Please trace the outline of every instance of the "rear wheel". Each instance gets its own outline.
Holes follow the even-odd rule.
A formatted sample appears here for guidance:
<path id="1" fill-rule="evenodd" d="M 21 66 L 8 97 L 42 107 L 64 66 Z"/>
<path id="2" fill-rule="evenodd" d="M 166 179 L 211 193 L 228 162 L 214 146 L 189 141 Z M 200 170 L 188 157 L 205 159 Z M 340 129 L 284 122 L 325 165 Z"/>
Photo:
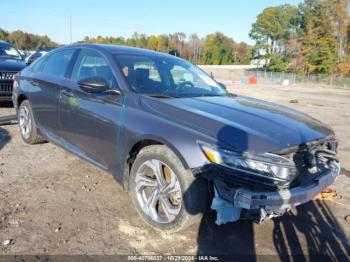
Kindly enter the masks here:
<path id="1" fill-rule="evenodd" d="M 165 146 L 161 145 L 147 146 L 139 152 L 131 170 L 130 183 L 132 198 L 135 206 L 141 216 L 145 221 L 156 229 L 164 231 L 179 231 L 187 227 L 197 221 L 206 210 L 208 198 L 207 185 L 205 180 L 199 178 L 195 178 L 192 173 L 184 168 L 181 162 L 173 152 Z"/>
<path id="2" fill-rule="evenodd" d="M 33 114 L 31 107 L 31 106 L 28 100 L 24 100 L 20 105 L 18 112 L 18 120 L 20 131 L 22 138 L 25 142 L 29 144 L 33 144 L 42 143 L 43 141 L 39 136 L 37 132 L 37 128 Z"/>

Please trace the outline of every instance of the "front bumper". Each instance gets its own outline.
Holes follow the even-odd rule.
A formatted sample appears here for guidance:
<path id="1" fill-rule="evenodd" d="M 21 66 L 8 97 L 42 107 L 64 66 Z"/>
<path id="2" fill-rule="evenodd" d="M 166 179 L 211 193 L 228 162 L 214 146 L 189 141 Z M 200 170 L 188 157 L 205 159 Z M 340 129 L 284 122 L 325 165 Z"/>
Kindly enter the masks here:
<path id="1" fill-rule="evenodd" d="M 1 101 L 8 102 L 12 102 L 12 97 L 10 96 L 4 96 L 0 95 L 0 103 Z"/>
<path id="2" fill-rule="evenodd" d="M 0 101 L 12 101 L 13 81 L 12 80 L 10 81 L 6 81 L 0 80 Z"/>
<path id="3" fill-rule="evenodd" d="M 217 190 L 220 196 L 227 201 L 233 203 L 234 207 L 250 210 L 254 210 L 263 209 L 267 211 L 285 210 L 307 202 L 313 199 L 317 194 L 321 193 L 324 189 L 332 184 L 336 179 L 340 172 L 340 168 L 339 164 L 334 164 L 330 169 L 321 174 L 317 175 L 317 177 L 307 184 L 292 188 L 274 192 L 254 191 L 243 187 L 236 189 L 228 187 L 223 181 L 219 180 L 214 181 Z"/>

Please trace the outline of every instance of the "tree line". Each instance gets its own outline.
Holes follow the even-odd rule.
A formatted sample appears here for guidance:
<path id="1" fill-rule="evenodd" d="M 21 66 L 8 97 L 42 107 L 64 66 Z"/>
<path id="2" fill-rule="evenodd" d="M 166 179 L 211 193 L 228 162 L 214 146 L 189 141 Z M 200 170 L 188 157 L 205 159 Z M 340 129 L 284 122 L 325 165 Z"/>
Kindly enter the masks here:
<path id="1" fill-rule="evenodd" d="M 182 32 L 177 32 L 177 33 L 165 35 L 150 35 L 135 33 L 129 38 L 117 37 L 104 37 L 100 36 L 93 38 L 85 37 L 82 42 L 88 43 L 109 44 L 116 44 L 144 48 L 167 53 L 178 56 L 197 64 L 221 65 L 232 64 L 249 64 L 251 57 L 251 46 L 243 42 L 237 43 L 231 38 L 219 32 L 207 35 L 205 38 L 199 38 L 195 33 L 188 36 Z"/>
<path id="2" fill-rule="evenodd" d="M 135 47 L 144 48 L 167 53 L 184 58 L 196 64 L 222 65 L 231 64 L 249 64 L 251 57 L 251 46 L 243 42 L 237 43 L 231 38 L 219 32 L 210 34 L 204 38 L 199 38 L 195 33 L 188 36 L 182 32 L 165 35 L 148 35 L 140 33 L 134 33 L 130 38 L 118 37 L 105 37 L 99 36 L 95 38 L 91 38 L 87 36 L 78 43 L 87 43 L 108 44 L 123 45 Z M 46 47 L 57 46 L 59 45 L 52 41 L 49 37 L 37 35 L 20 31 L 8 32 L 0 28 L 0 39 L 7 41 L 22 50 L 33 50 Z"/>
<path id="3" fill-rule="evenodd" d="M 14 45 L 17 49 L 24 50 L 35 50 L 41 48 L 58 46 L 58 44 L 54 42 L 47 36 L 42 36 L 17 30 L 12 32 L 8 32 L 0 28 L 0 40 L 3 40 L 8 42 Z"/>
<path id="4" fill-rule="evenodd" d="M 306 0 L 297 6 L 287 5 L 266 8 L 261 14 L 259 14 L 256 21 L 252 26 L 250 37 L 256 41 L 252 54 L 254 58 L 261 59 L 268 61 L 266 69 L 270 71 L 285 72 L 295 72 L 302 75 L 316 74 L 331 75 L 350 76 L 350 30 L 349 7 L 350 0 Z"/>

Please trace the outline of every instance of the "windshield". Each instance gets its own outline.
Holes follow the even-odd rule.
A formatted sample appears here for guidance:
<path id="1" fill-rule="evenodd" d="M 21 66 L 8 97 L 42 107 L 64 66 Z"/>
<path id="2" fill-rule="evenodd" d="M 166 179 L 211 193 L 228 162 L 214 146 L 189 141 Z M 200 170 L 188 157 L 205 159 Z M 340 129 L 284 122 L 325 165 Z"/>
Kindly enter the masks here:
<path id="1" fill-rule="evenodd" d="M 204 96 L 224 96 L 228 94 L 220 85 L 204 72 L 192 64 L 176 58 L 157 56 L 152 57 L 140 55 L 115 55 L 117 62 L 122 70 L 125 77 L 135 92 L 155 96 L 183 97 Z"/>
<path id="2" fill-rule="evenodd" d="M 6 58 L 17 59 L 21 60 L 22 58 L 18 51 L 13 47 L 11 45 L 5 44 L 0 43 L 0 57 Z"/>

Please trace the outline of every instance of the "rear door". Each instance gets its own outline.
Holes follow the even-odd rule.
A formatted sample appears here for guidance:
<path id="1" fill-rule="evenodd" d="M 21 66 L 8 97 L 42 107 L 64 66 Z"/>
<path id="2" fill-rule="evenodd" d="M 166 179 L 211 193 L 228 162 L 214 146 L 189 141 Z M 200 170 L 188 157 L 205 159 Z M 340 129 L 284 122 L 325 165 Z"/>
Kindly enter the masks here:
<path id="1" fill-rule="evenodd" d="M 30 99 L 37 123 L 40 129 L 45 135 L 49 136 L 57 131 L 58 127 L 58 103 L 61 87 L 67 84 L 67 79 L 66 77 L 76 49 L 66 49 L 54 53 L 46 58 L 43 62 L 39 71 L 34 73 L 32 78 L 29 80 L 31 85 Z"/>
<path id="2" fill-rule="evenodd" d="M 119 89 L 116 77 L 113 73 L 108 61 L 104 55 L 93 49 L 83 48 L 79 54 L 72 72 L 70 83 L 61 90 L 60 99 L 60 112 L 61 136 L 81 154 L 92 162 L 104 169 L 115 170 L 117 163 L 117 151 L 120 121 L 122 113 L 123 107 L 122 103 L 123 99 L 123 95 L 114 95 L 106 93 L 101 93 L 97 94 L 84 92 L 79 86 L 78 81 L 95 76 L 103 77 L 107 82 L 110 89 Z"/>

